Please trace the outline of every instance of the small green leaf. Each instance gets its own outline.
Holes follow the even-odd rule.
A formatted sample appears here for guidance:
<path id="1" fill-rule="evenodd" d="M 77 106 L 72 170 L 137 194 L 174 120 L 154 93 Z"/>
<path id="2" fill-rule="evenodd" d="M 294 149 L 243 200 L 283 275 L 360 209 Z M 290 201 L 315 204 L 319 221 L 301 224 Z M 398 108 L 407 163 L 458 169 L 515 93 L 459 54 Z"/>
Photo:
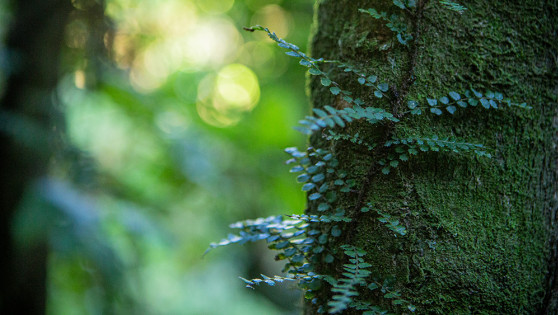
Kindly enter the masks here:
<path id="1" fill-rule="evenodd" d="M 418 102 L 411 100 L 410 102 L 409 100 L 407 105 L 409 109 L 414 109 L 418 106 Z"/>
<path id="2" fill-rule="evenodd" d="M 378 90 L 376 90 L 375 92 L 374 90 L 374 95 L 378 98 L 382 98 L 383 96 L 382 92 Z"/>
<path id="3" fill-rule="evenodd" d="M 306 173 L 299 175 L 296 180 L 298 181 L 296 182 L 303 183 L 301 182 L 306 182 L 310 179 L 310 175 L 306 174 Z"/>
<path id="4" fill-rule="evenodd" d="M 310 174 L 312 174 L 318 171 L 319 167 L 316 165 L 311 165 L 313 166 L 309 166 L 307 169 L 307 172 Z"/>
<path id="5" fill-rule="evenodd" d="M 450 114 L 454 114 L 457 108 L 456 107 L 452 105 L 453 106 L 447 106 L 446 109 Z"/>
<path id="6" fill-rule="evenodd" d="M 449 102 L 449 98 L 445 96 L 444 96 L 439 99 L 442 104 L 448 104 Z"/>
<path id="7" fill-rule="evenodd" d="M 468 101 L 469 105 L 473 106 L 477 106 L 479 101 L 475 99 L 471 98 L 469 98 Z"/>
<path id="8" fill-rule="evenodd" d="M 291 173 L 302 171 L 305 169 L 302 166 L 298 165 L 293 167 L 290 170 Z"/>
<path id="9" fill-rule="evenodd" d="M 399 297 L 397 296 L 399 295 L 394 292 L 390 292 L 386 294 L 385 293 L 384 298 L 388 298 L 389 299 Z"/>
<path id="10" fill-rule="evenodd" d="M 368 82 L 373 83 L 375 83 L 377 81 L 377 77 L 378 76 L 372 75 L 367 78 Z"/>
<path id="11" fill-rule="evenodd" d="M 361 77 L 357 79 L 359 80 L 358 81 L 361 85 L 365 83 L 366 82 L 365 78 Z"/>
<path id="12" fill-rule="evenodd" d="M 438 108 L 431 108 L 430 111 L 435 114 L 438 115 L 442 115 L 442 111 Z"/>
<path id="13" fill-rule="evenodd" d="M 310 74 L 315 75 L 321 75 L 323 72 L 315 68 L 310 68 L 309 71 Z"/>
<path id="14" fill-rule="evenodd" d="M 438 100 L 434 99 L 427 98 L 427 101 L 430 106 L 435 106 L 437 105 L 437 101 Z"/>
<path id="15" fill-rule="evenodd" d="M 330 91 L 332 94 L 337 95 L 340 93 L 341 89 L 339 87 L 333 86 L 334 87 L 330 87 Z"/>
<path id="16" fill-rule="evenodd" d="M 400 0 L 393 0 L 393 4 L 398 7 L 402 9 L 405 9 L 405 4 Z"/>
<path id="17" fill-rule="evenodd" d="M 331 229 L 331 235 L 335 237 L 339 237 L 340 236 L 342 232 L 340 228 L 336 225 Z"/>
<path id="18" fill-rule="evenodd" d="M 387 92 L 389 88 L 389 87 L 388 83 L 382 83 L 378 85 L 378 89 L 382 91 L 383 92 Z"/>
<path id="19" fill-rule="evenodd" d="M 313 111 L 320 117 L 324 117 L 329 115 L 324 111 L 322 109 L 314 108 Z"/>
<path id="20" fill-rule="evenodd" d="M 394 168 L 398 166 L 399 162 L 400 161 L 395 160 L 392 160 L 392 162 L 391 160 L 389 164 L 391 167 L 395 167 Z"/>
<path id="21" fill-rule="evenodd" d="M 460 94 L 457 93 L 453 91 L 452 91 L 450 92 L 449 93 L 450 97 L 456 101 L 460 100 L 461 99 Z"/>
<path id="22" fill-rule="evenodd" d="M 302 191 L 308 191 L 316 187 L 315 184 L 311 183 L 306 183 L 304 186 L 303 184 Z"/>
<path id="23" fill-rule="evenodd" d="M 330 207 L 331 206 L 327 203 L 321 203 L 320 205 L 319 203 L 318 210 L 319 211 L 325 211 L 329 209 Z"/>
<path id="24" fill-rule="evenodd" d="M 304 59 L 301 59 L 299 62 L 299 64 L 307 67 L 311 67 L 312 63 Z"/>
<path id="25" fill-rule="evenodd" d="M 330 79 L 325 77 L 322 77 L 321 79 L 321 83 L 322 85 L 327 87 L 328 86 L 332 84 L 330 83 L 332 83 Z"/>
<path id="26" fill-rule="evenodd" d="M 471 90 L 477 98 L 481 98 L 483 95 L 482 93 L 475 91 L 477 90 L 472 89 Z"/>
<path id="27" fill-rule="evenodd" d="M 390 173 L 390 168 L 391 167 L 387 166 L 381 169 L 382 173 L 386 175 Z"/>
<path id="28" fill-rule="evenodd" d="M 335 125 L 334 121 L 329 117 L 324 117 L 323 119 L 326 124 L 330 127 L 334 127 Z"/>
<path id="29" fill-rule="evenodd" d="M 373 290 L 377 289 L 378 288 L 380 287 L 375 283 L 374 282 L 368 285 L 368 289 Z"/>
<path id="30" fill-rule="evenodd" d="M 480 102 L 483 107 L 487 109 L 491 108 L 490 107 L 490 105 L 488 100 L 483 98 L 484 99 L 480 99 Z"/>
<path id="31" fill-rule="evenodd" d="M 320 198 L 322 195 L 319 193 L 314 193 L 312 194 L 307 198 L 312 201 L 312 200 L 316 200 Z"/>
<path id="32" fill-rule="evenodd" d="M 316 183 L 317 182 L 323 181 L 325 179 L 325 175 L 323 173 L 319 173 L 321 174 L 318 174 L 312 177 L 312 181 Z"/>
<path id="33" fill-rule="evenodd" d="M 353 98 L 347 95 L 343 96 L 343 98 L 346 102 L 351 103 L 353 102 Z M 345 92 L 344 90 L 343 92 Z"/>

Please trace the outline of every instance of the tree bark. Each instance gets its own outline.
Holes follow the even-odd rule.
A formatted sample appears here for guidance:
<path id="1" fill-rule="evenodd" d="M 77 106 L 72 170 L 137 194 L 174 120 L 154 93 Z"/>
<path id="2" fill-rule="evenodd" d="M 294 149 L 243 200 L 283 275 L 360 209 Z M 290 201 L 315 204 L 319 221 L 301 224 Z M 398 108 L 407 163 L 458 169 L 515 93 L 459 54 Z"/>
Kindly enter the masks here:
<path id="1" fill-rule="evenodd" d="M 346 89 L 355 92 L 370 106 L 383 108 L 401 117 L 401 122 L 373 127 L 363 122 L 356 122 L 345 128 L 344 132 L 361 135 L 379 144 L 393 136 L 454 136 L 467 142 L 484 144 L 492 154 L 492 159 L 446 153 L 430 152 L 419 154 L 387 175 L 381 174 L 374 166 L 379 155 L 347 142 L 328 142 L 319 133 L 311 137 L 311 146 L 327 148 L 335 153 L 341 165 L 356 182 L 358 191 L 340 201 L 346 209 L 358 209 L 368 202 L 373 202 L 376 208 L 400 219 L 408 230 L 407 236 L 395 238 L 372 214 L 353 214 L 354 222 L 345 227 L 343 243 L 358 246 L 367 251 L 366 261 L 373 265 L 374 276 L 380 279 L 395 277 L 395 288 L 416 307 L 419 314 L 466 314 L 471 313 L 504 314 L 558 314 L 558 224 L 557 219 L 558 67 L 558 4 L 547 1 L 466 1 L 467 10 L 462 14 L 449 10 L 436 1 L 417 0 L 418 11 L 407 16 L 415 40 L 406 47 L 395 42 L 389 49 L 380 49 L 395 36 L 382 22 L 357 11 L 362 8 L 401 14 L 391 0 L 374 1 L 356 0 L 320 0 L 316 3 L 314 33 L 311 40 L 313 57 L 338 60 L 361 66 L 390 85 L 391 100 L 378 100 L 350 74 L 331 68 L 332 77 Z M 530 111 L 514 108 L 488 110 L 478 107 L 459 109 L 453 116 L 446 112 L 440 116 L 427 113 L 417 116 L 401 115 L 408 99 L 422 100 L 444 96 L 450 91 L 464 91 L 471 88 L 481 91 L 498 91 L 515 102 L 526 102 L 534 108 Z M 315 108 L 344 106 L 340 97 L 334 97 L 314 76 L 310 82 L 312 104 Z M 380 295 L 362 292 L 361 298 L 388 309 L 401 312 Z M 329 273 L 340 279 L 343 260 L 333 264 L 320 264 L 317 271 Z M 330 288 L 324 287 L 317 295 L 323 302 L 330 297 Z M 306 304 L 306 314 L 315 314 L 315 306 Z"/>

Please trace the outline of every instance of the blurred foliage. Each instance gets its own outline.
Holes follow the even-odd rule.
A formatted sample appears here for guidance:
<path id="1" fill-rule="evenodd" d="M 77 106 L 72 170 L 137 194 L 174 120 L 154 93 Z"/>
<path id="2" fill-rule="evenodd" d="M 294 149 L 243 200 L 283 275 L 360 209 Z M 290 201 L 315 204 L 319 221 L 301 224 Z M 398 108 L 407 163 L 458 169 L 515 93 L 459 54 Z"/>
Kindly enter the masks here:
<path id="1" fill-rule="evenodd" d="M 290 127 L 308 111 L 304 89 L 304 74 L 296 62 L 283 58 L 272 42 L 261 34 L 241 32 L 242 27 L 257 24 L 268 25 L 282 37 L 297 43 L 306 43 L 311 22 L 312 2 L 307 0 L 107 0 L 100 21 L 90 9 L 99 4 L 92 0 L 71 0 L 75 8 L 66 29 L 62 76 L 57 93 L 66 118 L 68 146 L 52 162 L 50 179 L 36 184 L 26 196 L 14 226 L 14 232 L 20 241 L 47 237 L 51 250 L 49 255 L 48 314 L 276 314 L 296 312 L 299 301 L 296 291 L 275 289 L 267 298 L 249 290 L 241 290 L 245 285 L 233 275 L 279 274 L 279 270 L 265 270 L 272 266 L 270 254 L 262 248 L 246 247 L 241 251 L 229 249 L 212 252 L 202 260 L 202 255 L 209 243 L 220 238 L 230 223 L 248 217 L 259 217 L 277 213 L 302 213 L 305 200 L 283 163 L 283 147 L 303 144 L 304 139 Z M 4 37 L 9 23 L 9 7 L 4 0 L 0 2 L 0 35 Z M 0 92 L 8 72 L 5 49 L 0 45 Z M 102 38 L 102 43 L 95 43 L 94 37 Z"/>

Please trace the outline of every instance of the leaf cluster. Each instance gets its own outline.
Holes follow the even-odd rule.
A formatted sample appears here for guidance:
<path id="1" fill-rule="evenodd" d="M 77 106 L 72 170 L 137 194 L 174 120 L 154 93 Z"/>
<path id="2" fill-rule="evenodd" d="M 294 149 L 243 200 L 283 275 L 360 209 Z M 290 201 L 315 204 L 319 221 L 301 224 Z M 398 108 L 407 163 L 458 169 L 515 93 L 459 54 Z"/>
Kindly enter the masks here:
<path id="1" fill-rule="evenodd" d="M 383 146 L 392 149 L 386 159 L 382 159 L 378 162 L 382 167 L 382 173 L 389 174 L 392 168 L 398 167 L 400 163 L 408 161 L 410 157 L 416 155 L 420 152 L 430 152 L 428 151 L 439 152 L 466 153 L 472 153 L 479 157 L 491 158 L 491 154 L 484 151 L 484 145 L 459 141 L 451 137 L 440 138 L 436 135 L 428 138 L 415 136 L 401 139 L 394 137 L 386 142 Z"/>
<path id="2" fill-rule="evenodd" d="M 385 224 L 390 230 L 399 235 L 404 236 L 407 234 L 406 228 L 400 223 L 399 219 L 395 218 L 388 214 L 384 213 L 383 212 L 379 210 L 374 208 L 374 206 L 370 203 L 368 203 L 366 207 L 361 208 L 361 212 L 368 212 L 371 210 L 375 211 L 379 216 L 378 221 L 379 221 Z"/>
<path id="3" fill-rule="evenodd" d="M 420 106 L 418 101 L 413 100 L 409 100 L 407 104 L 411 114 L 416 115 L 422 114 L 423 110 L 428 109 L 430 112 L 439 116 L 443 114 L 443 108 L 452 115 L 456 112 L 458 108 L 477 107 L 479 104 L 481 108 L 490 109 L 498 109 L 505 106 L 510 107 L 518 107 L 524 109 L 529 109 L 533 108 L 524 103 L 513 103 L 508 99 L 504 99 L 503 93 L 488 91 L 484 94 L 473 89 L 465 91 L 463 94 L 453 91 L 449 92 L 447 96 L 443 96 L 438 98 L 426 98 L 427 105 Z"/>
<path id="4" fill-rule="evenodd" d="M 375 124 L 381 121 L 386 120 L 396 122 L 400 121 L 390 113 L 383 109 L 371 107 L 363 107 L 355 105 L 351 108 L 336 109 L 330 106 L 326 105 L 324 109 L 314 108 L 313 111 L 317 116 L 306 116 L 304 120 L 299 121 L 299 123 L 304 125 L 295 129 L 305 134 L 309 135 L 316 131 L 328 127 L 330 128 L 337 127 L 345 128 L 346 123 L 350 123 L 355 120 L 364 119 L 371 124 Z"/>
<path id="5" fill-rule="evenodd" d="M 449 10 L 455 11 L 461 14 L 466 10 L 467 10 L 466 7 L 463 6 L 455 2 L 451 1 L 439 1 L 439 3 Z"/>
<path id="6" fill-rule="evenodd" d="M 331 301 L 328 302 L 329 310 L 329 314 L 337 314 L 347 309 L 355 297 L 359 295 L 358 288 L 360 286 L 366 286 L 366 278 L 372 273 L 368 269 L 371 265 L 365 262 L 363 258 L 367 253 L 363 250 L 349 245 L 342 245 L 341 247 L 344 251 L 345 255 L 349 257 L 349 264 L 344 264 L 344 269 L 343 278 L 336 280 L 332 279 L 328 279 L 332 287 L 333 296 Z"/>
<path id="7" fill-rule="evenodd" d="M 357 133 L 353 135 L 349 134 L 339 133 L 333 130 L 328 130 L 328 134 L 324 134 L 323 137 L 328 140 L 333 141 L 343 140 L 351 142 L 351 143 L 363 146 L 369 151 L 373 151 L 376 147 L 376 144 L 365 141 L 361 138 L 358 132 Z"/>
<path id="8" fill-rule="evenodd" d="M 339 162 L 332 151 L 310 147 L 301 151 L 293 147 L 284 150 L 292 157 L 286 163 L 292 165 L 290 172 L 298 174 L 296 180 L 308 194 L 308 209 L 304 215 L 275 216 L 238 222 L 230 226 L 239 231 L 216 243 L 212 243 L 209 248 L 265 240 L 270 249 L 278 251 L 277 260 L 286 260 L 284 271 L 288 272 L 289 276 L 264 276 L 250 280 L 241 278 L 249 288 L 264 283 L 271 286 L 287 281 L 298 281 L 300 287 L 306 291 L 305 298 L 312 299 L 315 290 L 325 281 L 331 285 L 332 298 L 319 309 L 335 314 L 351 309 L 362 311 L 366 314 L 387 314 L 387 310 L 358 299 L 359 294 L 364 290 L 380 290 L 384 299 L 391 299 L 393 305 L 402 305 L 412 312 L 417 308 L 402 298 L 399 292 L 393 289 L 394 278 L 389 277 L 383 280 L 372 279 L 371 265 L 364 260 L 367 254 L 364 250 L 350 245 L 331 246 L 342 233 L 346 224 L 354 220 L 339 204 L 338 194 L 353 192 L 356 185 L 355 180 L 347 178 L 347 173 L 339 168 Z M 305 117 L 296 129 L 307 135 L 320 131 L 325 139 L 332 141 L 342 140 L 363 146 L 369 151 L 381 150 L 382 155 L 376 162 L 383 174 L 388 174 L 402 163 L 422 152 L 436 152 L 463 153 L 490 158 L 483 145 L 435 135 L 428 137 L 414 136 L 386 139 L 363 139 L 358 133 L 350 134 L 339 130 L 359 120 L 371 124 L 386 122 L 397 123 L 401 119 L 428 112 L 439 116 L 446 112 L 453 115 L 461 108 L 480 107 L 487 109 L 496 109 L 513 106 L 525 109 L 532 108 L 525 103 L 514 103 L 504 97 L 502 93 L 489 91 L 482 93 L 472 89 L 460 93 L 452 91 L 443 96 L 418 100 L 406 99 L 408 111 L 396 116 L 384 109 L 365 105 L 362 100 L 333 80 L 330 74 L 334 67 L 327 72 L 319 68 L 323 64 L 331 64 L 355 76 L 358 83 L 371 89 L 370 95 L 377 101 L 384 98 L 393 102 L 388 83 L 356 66 L 339 61 L 312 58 L 300 50 L 298 46 L 287 42 L 268 29 L 259 25 L 246 29 L 263 31 L 282 48 L 287 49 L 286 54 L 299 60 L 299 64 L 307 68 L 310 75 L 318 76 L 321 84 L 333 95 L 345 101 L 347 105 L 339 109 L 325 104 L 320 108 L 314 108 L 312 114 Z M 390 14 L 372 9 L 358 9 L 376 19 L 384 21 L 389 29 L 394 32 L 399 43 L 406 46 L 413 38 L 408 27 L 408 17 L 417 4 L 415 0 L 393 0 L 393 5 L 402 10 L 402 14 Z M 374 208 L 369 202 L 359 213 L 375 212 L 375 217 L 397 236 L 405 236 L 407 231 L 398 218 Z M 318 263 L 331 263 L 342 256 L 341 250 L 349 263 L 343 264 L 343 277 L 337 279 L 328 274 L 316 274 L 313 267 Z M 461 13 L 466 8 L 452 1 L 439 1 L 444 7 Z"/>
<path id="9" fill-rule="evenodd" d="M 373 8 L 368 9 L 359 9 L 359 13 L 360 12 L 367 14 L 378 20 L 382 20 L 386 22 L 386 27 L 396 34 L 396 37 L 399 43 L 407 46 L 409 41 L 413 39 L 413 37 L 408 30 L 407 21 L 401 16 L 396 14 L 392 14 L 388 16 L 388 13 L 384 11 L 380 12 Z M 407 9 L 411 7 L 415 7 L 416 5 L 415 1 L 407 1 L 407 5 L 402 1 L 398 0 L 394 0 L 394 5 L 402 9 Z"/>

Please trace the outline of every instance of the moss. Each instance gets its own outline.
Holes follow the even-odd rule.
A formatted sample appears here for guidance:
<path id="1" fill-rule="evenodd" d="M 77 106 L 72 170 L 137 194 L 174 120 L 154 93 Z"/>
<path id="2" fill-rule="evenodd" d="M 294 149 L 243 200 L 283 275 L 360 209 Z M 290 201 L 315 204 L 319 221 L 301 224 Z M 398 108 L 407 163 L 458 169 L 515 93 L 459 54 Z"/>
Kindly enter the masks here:
<path id="1" fill-rule="evenodd" d="M 555 38 L 557 32 L 556 5 L 541 1 L 507 1 L 503 4 L 477 0 L 467 2 L 468 10 L 462 15 L 443 9 L 433 0 L 425 12 L 415 71 L 416 80 L 409 92 L 409 97 L 423 101 L 426 96 L 441 96 L 450 91 L 462 91 L 471 87 L 480 90 L 496 90 L 516 101 L 525 100 L 535 107 L 529 112 L 513 109 L 491 112 L 481 109 L 460 110 L 453 116 L 423 115 L 397 124 L 396 135 L 452 135 L 470 142 L 484 143 L 492 152 L 495 158 L 486 160 L 452 154 L 422 154 L 390 175 L 374 177 L 367 201 L 373 201 L 382 211 L 401 217 L 410 233 L 405 238 L 396 238 L 372 217 L 365 217 L 355 230 L 345 232 L 355 235 L 350 240 L 370 253 L 366 260 L 375 265 L 379 277 L 395 275 L 404 298 L 413 301 L 420 313 L 437 314 L 503 314 L 534 313 L 541 309 L 546 288 L 545 276 L 551 233 L 547 225 L 552 194 L 556 191 L 553 139 L 555 130 L 552 120 L 557 111 L 555 82 L 557 77 L 555 53 L 558 47 Z M 389 33 L 382 24 L 358 12 L 358 8 L 370 8 L 369 1 L 319 1 L 316 6 L 317 17 L 311 52 L 315 57 L 353 61 L 394 85 L 398 85 L 409 66 L 409 50 L 398 46 L 387 52 L 378 52 L 377 46 Z M 373 159 L 366 151 L 347 144 L 339 144 L 334 148 L 345 169 L 351 170 L 353 178 L 361 181 Z M 311 99 L 316 108 L 335 103 L 335 99 L 317 82 L 310 81 Z M 349 74 L 333 74 L 347 89 L 359 92 L 367 102 L 375 102 Z M 376 137 L 378 132 L 363 124 L 354 126 L 362 136 Z M 379 10 L 392 10 L 391 1 L 376 1 L 373 5 Z M 388 305 L 379 297 L 372 294 L 363 297 L 381 305 Z M 311 140 L 314 145 L 325 146 L 330 144 L 317 137 Z M 376 102 L 372 106 L 389 108 L 389 102 Z M 349 207 L 355 202 L 354 196 L 342 201 Z M 396 60 L 395 68 L 389 61 Z"/>

